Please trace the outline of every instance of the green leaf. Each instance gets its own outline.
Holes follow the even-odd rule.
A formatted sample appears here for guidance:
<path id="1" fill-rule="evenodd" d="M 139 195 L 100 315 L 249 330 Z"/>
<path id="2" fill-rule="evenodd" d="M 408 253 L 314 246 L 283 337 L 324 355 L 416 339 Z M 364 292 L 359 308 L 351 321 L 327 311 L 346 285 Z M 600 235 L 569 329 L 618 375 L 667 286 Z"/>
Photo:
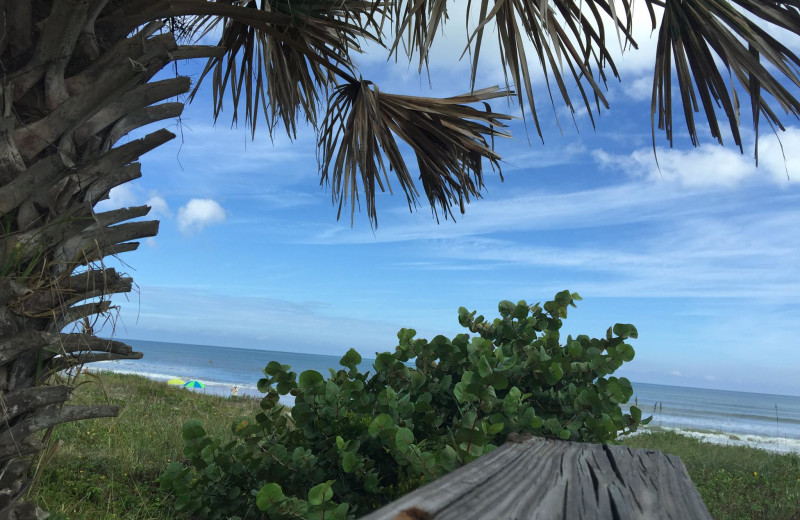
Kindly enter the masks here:
<path id="1" fill-rule="evenodd" d="M 238 418 L 232 425 L 232 430 L 235 435 L 239 433 L 250 425 L 250 420 L 247 418 Z"/>
<path id="2" fill-rule="evenodd" d="M 360 457 L 353 452 L 346 452 L 342 460 L 342 468 L 345 473 L 351 473 L 360 467 L 362 462 Z"/>
<path id="3" fill-rule="evenodd" d="M 327 501 L 331 500 L 333 495 L 332 486 L 334 480 L 331 480 L 317 485 L 311 488 L 308 493 L 308 503 L 314 506 L 318 506 Z"/>
<path id="4" fill-rule="evenodd" d="M 639 408 L 635 406 L 631 406 L 630 409 L 630 414 L 633 420 L 637 423 L 641 422 L 642 412 Z"/>
<path id="5" fill-rule="evenodd" d="M 492 424 L 488 426 L 487 431 L 488 429 L 488 433 L 493 435 L 498 433 L 502 431 L 504 427 L 504 423 L 495 423 L 497 424 Z"/>
<path id="6" fill-rule="evenodd" d="M 368 428 L 368 432 L 371 437 L 375 437 L 379 435 L 381 431 L 385 431 L 386 429 L 391 428 L 394 424 L 392 417 L 387 414 L 381 414 L 373 419 Z"/>
<path id="7" fill-rule="evenodd" d="M 482 355 L 478 362 L 478 372 L 482 378 L 489 377 L 493 372 L 493 371 L 485 355 Z"/>
<path id="8" fill-rule="evenodd" d="M 508 370 L 514 367 L 518 363 L 518 359 L 516 355 L 512 355 L 503 359 L 498 366 L 495 367 L 494 370 L 499 372 Z"/>
<path id="9" fill-rule="evenodd" d="M 488 382 L 495 390 L 505 390 L 508 386 L 508 378 L 504 374 L 500 373 L 494 373 Z"/>
<path id="10" fill-rule="evenodd" d="M 341 503 L 337 507 L 331 511 L 332 514 L 325 519 L 328 520 L 345 520 L 347 517 L 347 513 L 349 508 L 349 504 L 345 503 Z"/>
<path id="11" fill-rule="evenodd" d="M 395 438 L 395 440 L 397 447 L 400 452 L 405 452 L 414 441 L 414 436 L 412 431 L 408 428 L 404 427 L 400 427 L 397 431 Z"/>
<path id="12" fill-rule="evenodd" d="M 396 360 L 393 355 L 387 352 L 377 354 L 374 364 L 375 371 L 384 371 L 392 367 Z"/>
<path id="13" fill-rule="evenodd" d="M 564 440 L 569 440 L 571 435 L 570 431 L 568 429 L 564 429 L 559 432 L 559 437 Z"/>
<path id="14" fill-rule="evenodd" d="M 361 363 L 362 359 L 361 355 L 355 350 L 351 348 L 340 360 L 341 365 L 352 369 L 356 367 Z"/>
<path id="15" fill-rule="evenodd" d="M 299 377 L 299 385 L 301 389 L 307 392 L 309 389 L 313 389 L 316 384 L 323 382 L 324 378 L 320 373 L 314 370 L 308 370 L 301 373 Z"/>
<path id="16" fill-rule="evenodd" d="M 204 437 L 206 434 L 205 430 L 203 429 L 201 421 L 197 419 L 189 419 L 184 423 L 182 431 L 182 435 L 183 439 L 187 441 L 192 440 L 198 439 Z"/>
<path id="17" fill-rule="evenodd" d="M 622 324 L 618 323 L 613 326 L 613 333 L 618 336 L 622 338 L 638 338 L 638 332 L 634 325 L 628 324 Z"/>
<path id="18" fill-rule="evenodd" d="M 270 361 L 265 368 L 264 371 L 266 375 L 274 376 L 283 371 L 283 365 L 276 361 Z"/>
<path id="19" fill-rule="evenodd" d="M 459 403 L 463 403 L 465 400 L 465 393 L 467 385 L 463 382 L 458 382 L 453 388 L 453 392 L 456 399 Z"/>
<path id="20" fill-rule="evenodd" d="M 458 460 L 456 451 L 450 445 L 446 445 L 440 452 L 439 456 L 440 462 L 443 468 L 447 471 L 451 471 L 458 466 Z"/>
<path id="21" fill-rule="evenodd" d="M 560 381 L 563 376 L 563 369 L 559 363 L 553 362 L 550 368 L 550 373 L 553 379 L 554 379 L 554 383 Z"/>
<path id="22" fill-rule="evenodd" d="M 276 505 L 277 505 L 286 500 L 286 496 L 282 492 L 281 486 L 276 483 L 268 483 L 259 490 L 256 497 L 256 504 L 260 511 L 265 511 Z"/>
<path id="23" fill-rule="evenodd" d="M 616 381 L 610 380 L 607 387 L 606 394 L 611 402 L 616 404 L 621 402 L 623 398 L 623 392 L 620 386 Z"/>
<path id="24" fill-rule="evenodd" d="M 625 343 L 618 346 L 618 351 L 623 361 L 628 362 L 632 361 L 635 355 L 635 351 L 633 347 Z"/>
<path id="25" fill-rule="evenodd" d="M 509 316 L 513 313 L 516 308 L 516 305 L 509 301 L 505 300 L 498 303 L 498 310 L 501 316 L 505 318 Z"/>

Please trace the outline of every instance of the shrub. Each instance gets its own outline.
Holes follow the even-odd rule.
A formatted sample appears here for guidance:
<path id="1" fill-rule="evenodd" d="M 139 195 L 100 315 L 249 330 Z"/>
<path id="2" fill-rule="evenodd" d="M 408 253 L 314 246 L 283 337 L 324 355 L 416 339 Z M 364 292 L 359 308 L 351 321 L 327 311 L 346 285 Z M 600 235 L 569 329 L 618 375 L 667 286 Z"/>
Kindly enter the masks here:
<path id="1" fill-rule="evenodd" d="M 239 418 L 232 423 L 233 440 L 225 444 L 207 436 L 198 420 L 184 424 L 185 453 L 191 467 L 173 462 L 160 479 L 162 487 L 176 496 L 174 508 L 207 518 L 313 518 L 340 519 L 364 514 L 498 447 L 509 433 L 524 432 L 578 441 L 607 442 L 622 433 L 635 431 L 642 422 L 641 411 L 632 405 L 628 414 L 619 407 L 632 396 L 632 386 L 626 378 L 607 377 L 635 354 L 625 339 L 638 337 L 633 325 L 618 324 L 609 329 L 605 338 L 568 337 L 562 346 L 559 331 L 568 309 L 580 296 L 564 291 L 542 306 L 504 301 L 499 304 L 500 318 L 490 322 L 461 307 L 458 322 L 478 336 L 459 334 L 453 340 L 440 335 L 430 341 L 416 338 L 414 329 L 400 329 L 396 351 L 376 354 L 373 375 L 357 370 L 363 358 L 352 348 L 340 361 L 343 369 L 331 371 L 327 379 L 315 371 L 305 371 L 298 376 L 288 366 L 270 361 L 257 387 L 266 394 L 261 403 L 262 412 L 253 418 Z M 278 402 L 280 395 L 294 395 L 295 402 L 290 411 Z"/>

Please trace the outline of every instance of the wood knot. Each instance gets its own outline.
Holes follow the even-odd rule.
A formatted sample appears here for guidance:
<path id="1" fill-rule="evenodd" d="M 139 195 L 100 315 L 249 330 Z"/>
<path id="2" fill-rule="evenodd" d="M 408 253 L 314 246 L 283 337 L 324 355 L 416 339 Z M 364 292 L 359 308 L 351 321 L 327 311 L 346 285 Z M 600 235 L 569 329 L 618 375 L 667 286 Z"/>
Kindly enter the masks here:
<path id="1" fill-rule="evenodd" d="M 509 433 L 506 439 L 506 442 L 511 443 L 523 443 L 532 439 L 537 438 L 533 434 L 529 433 Z"/>
<path id="2" fill-rule="evenodd" d="M 403 510 L 394 517 L 393 516 L 393 520 L 431 520 L 435 517 L 433 514 L 418 507 L 414 506 L 413 507 Z"/>

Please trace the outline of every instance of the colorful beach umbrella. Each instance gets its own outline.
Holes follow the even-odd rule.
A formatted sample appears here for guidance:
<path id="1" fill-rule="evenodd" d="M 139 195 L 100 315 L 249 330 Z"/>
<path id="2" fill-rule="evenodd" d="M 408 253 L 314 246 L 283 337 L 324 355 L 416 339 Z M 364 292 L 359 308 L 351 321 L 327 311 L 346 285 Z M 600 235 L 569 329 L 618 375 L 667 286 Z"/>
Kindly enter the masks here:
<path id="1" fill-rule="evenodd" d="M 183 386 L 187 388 L 205 388 L 205 384 L 199 381 L 193 380 L 186 382 Z"/>
<path id="2" fill-rule="evenodd" d="M 186 382 L 181 379 L 177 378 L 174 378 L 167 381 L 167 384 L 172 385 L 184 385 Z"/>

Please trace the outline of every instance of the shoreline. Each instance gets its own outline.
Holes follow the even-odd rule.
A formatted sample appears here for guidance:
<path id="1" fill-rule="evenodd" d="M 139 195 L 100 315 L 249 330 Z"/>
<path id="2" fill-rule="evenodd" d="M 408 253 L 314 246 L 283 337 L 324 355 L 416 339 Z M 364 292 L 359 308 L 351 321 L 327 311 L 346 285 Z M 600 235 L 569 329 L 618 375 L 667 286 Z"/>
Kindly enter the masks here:
<path id="1" fill-rule="evenodd" d="M 662 432 L 672 432 L 704 442 L 717 445 L 728 446 L 749 447 L 780 455 L 793 454 L 800 455 L 800 440 L 786 437 L 774 437 L 754 435 L 744 435 L 720 431 L 684 429 L 675 427 L 653 426 L 645 425 L 636 432 L 628 435 L 617 437 L 618 440 L 642 434 Z"/>
<path id="2" fill-rule="evenodd" d="M 647 425 L 640 428 L 637 432 L 616 438 L 619 440 L 644 433 L 664 431 L 673 432 L 705 442 L 717 445 L 742 446 L 750 447 L 778 454 L 800 454 L 800 439 L 784 437 L 740 433 L 714 429 L 681 428 L 676 426 Z M 234 382 L 197 379 L 207 386 L 203 388 L 189 388 L 174 386 L 175 390 L 182 389 L 196 393 L 212 395 L 223 397 L 233 397 L 231 390 L 233 386 L 238 386 L 238 398 L 248 397 L 259 400 L 264 396 L 258 391 L 257 386 Z M 104 369 L 88 369 L 90 373 L 100 374 L 107 372 L 119 374 L 140 376 L 150 380 L 164 383 L 176 376 L 163 374 L 151 374 L 139 372 L 132 370 L 111 370 Z M 280 403 L 291 408 L 294 399 L 290 396 L 281 396 Z"/>

